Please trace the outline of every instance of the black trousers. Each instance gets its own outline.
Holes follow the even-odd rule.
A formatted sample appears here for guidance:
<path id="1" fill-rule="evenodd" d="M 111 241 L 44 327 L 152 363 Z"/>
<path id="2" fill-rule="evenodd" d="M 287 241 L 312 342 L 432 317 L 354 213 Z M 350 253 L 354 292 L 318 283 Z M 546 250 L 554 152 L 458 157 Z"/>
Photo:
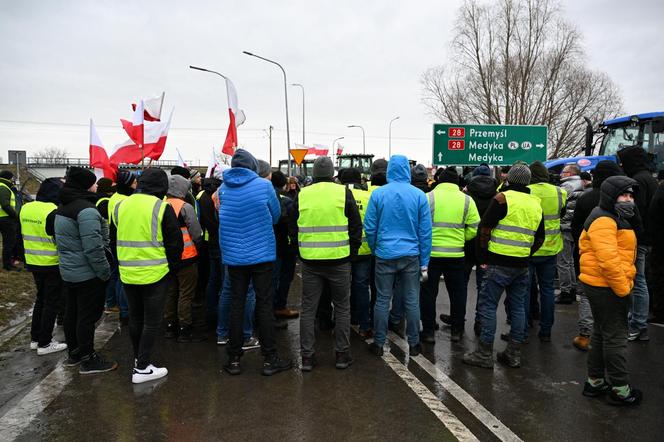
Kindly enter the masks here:
<path id="1" fill-rule="evenodd" d="M 654 247 L 651 254 L 647 257 L 650 262 L 648 275 L 649 291 L 651 298 L 651 306 L 653 315 L 659 319 L 664 318 L 664 250 L 660 250 Z"/>
<path id="2" fill-rule="evenodd" d="M 453 329 L 463 329 L 465 320 L 467 293 L 467 283 L 464 268 L 464 258 L 454 258 L 432 257 L 428 267 L 428 281 L 420 285 L 420 313 L 423 329 L 427 331 L 433 331 L 435 328 L 436 314 L 436 300 L 438 293 L 441 275 L 444 276 L 444 282 L 450 298 L 450 315 Z"/>
<path id="3" fill-rule="evenodd" d="M 171 276 L 167 275 L 156 283 L 145 285 L 137 285 L 123 284 L 129 308 L 129 330 L 135 358 L 137 362 L 136 367 L 144 370 L 151 362 L 151 354 L 156 338 L 160 332 L 166 298 L 171 285 L 176 283 Z"/>
<path id="4" fill-rule="evenodd" d="M 97 278 L 77 283 L 65 282 L 66 292 L 66 304 L 64 328 L 67 343 L 70 354 L 75 353 L 82 358 L 91 355 L 94 351 L 94 340 L 95 324 L 100 318 L 103 313 L 105 298 L 105 282 Z"/>
<path id="5" fill-rule="evenodd" d="M 31 340 L 38 343 L 39 347 L 45 347 L 52 341 L 52 333 L 62 297 L 63 284 L 58 268 L 53 270 L 32 272 L 37 290 L 35 303 L 33 310 L 31 328 Z"/>
<path id="6" fill-rule="evenodd" d="M 249 284 L 252 280 L 256 296 L 256 303 L 255 312 L 258 328 L 262 354 L 267 358 L 277 353 L 274 341 L 274 320 L 272 304 L 272 277 L 274 262 L 269 262 L 245 266 L 228 266 L 229 275 L 231 286 L 231 307 L 229 327 L 229 338 L 228 355 L 233 356 L 242 356 L 243 332 L 243 322 L 246 297 Z"/>
<path id="7" fill-rule="evenodd" d="M 2 255 L 2 263 L 4 268 L 10 267 L 12 262 L 12 258 L 14 254 L 14 250 L 17 242 L 17 221 L 9 217 L 0 218 L 0 233 L 2 237 L 3 246 Z"/>

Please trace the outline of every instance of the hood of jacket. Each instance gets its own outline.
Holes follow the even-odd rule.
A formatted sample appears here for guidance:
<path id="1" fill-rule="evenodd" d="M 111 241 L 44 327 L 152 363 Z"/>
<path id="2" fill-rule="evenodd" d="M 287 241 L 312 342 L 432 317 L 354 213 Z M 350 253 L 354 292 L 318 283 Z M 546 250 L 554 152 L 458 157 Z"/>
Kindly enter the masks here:
<path id="1" fill-rule="evenodd" d="M 390 159 L 387 170 L 387 183 L 397 182 L 406 183 L 410 184 L 411 180 L 411 176 L 410 167 L 407 157 L 400 155 L 393 155 Z"/>
<path id="2" fill-rule="evenodd" d="M 474 177 L 473 177 L 466 187 L 467 191 L 471 196 L 475 196 L 481 199 L 489 199 L 494 197 L 497 193 L 497 184 L 494 178 L 487 176 L 479 175 Z"/>
<path id="3" fill-rule="evenodd" d="M 63 181 L 59 178 L 48 178 L 42 182 L 36 195 L 36 200 L 41 202 L 45 202 L 57 204 L 59 203 L 58 197 L 59 193 L 63 186 Z"/>
<path id="4" fill-rule="evenodd" d="M 171 175 L 169 178 L 169 185 L 167 195 L 176 198 L 184 199 L 189 191 L 191 184 L 189 180 L 181 176 L 177 175 Z"/>
<path id="5" fill-rule="evenodd" d="M 228 169 L 223 172 L 223 181 L 226 186 L 231 187 L 238 187 L 242 186 L 255 179 L 259 178 L 258 174 L 254 171 L 243 167 L 234 167 L 229 169 Z"/>
<path id="6" fill-rule="evenodd" d="M 238 149 L 234 154 L 231 160 L 231 168 L 246 168 L 258 173 L 258 163 L 254 156 L 249 152 L 243 149 Z"/>
<path id="7" fill-rule="evenodd" d="M 624 173 L 622 169 L 618 164 L 613 161 L 609 160 L 603 160 L 598 163 L 595 168 L 592 172 L 593 180 L 592 187 L 599 189 L 601 185 L 608 177 L 615 176 L 624 176 Z"/>
<path id="8" fill-rule="evenodd" d="M 601 186 L 600 191 L 600 199 L 599 206 L 603 209 L 612 213 L 614 213 L 614 206 L 617 198 L 629 188 L 635 189 L 638 183 L 634 180 L 625 176 L 613 176 L 606 179 Z"/>
<path id="9" fill-rule="evenodd" d="M 138 183 L 136 191 L 138 193 L 146 194 L 154 196 L 160 199 L 163 199 L 167 192 L 169 187 L 169 181 L 166 172 L 160 169 L 150 168 L 145 170 L 138 179 Z"/>
<path id="10" fill-rule="evenodd" d="M 619 150 L 617 154 L 623 169 L 626 174 L 631 177 L 638 172 L 643 170 L 647 171 L 649 170 L 647 154 L 643 148 L 636 146 L 631 146 L 626 148 Z"/>
<path id="11" fill-rule="evenodd" d="M 63 205 L 67 205 L 77 200 L 84 200 L 94 204 L 98 201 L 100 195 L 78 188 L 70 187 L 65 184 L 59 191 L 57 197 L 58 201 Z"/>

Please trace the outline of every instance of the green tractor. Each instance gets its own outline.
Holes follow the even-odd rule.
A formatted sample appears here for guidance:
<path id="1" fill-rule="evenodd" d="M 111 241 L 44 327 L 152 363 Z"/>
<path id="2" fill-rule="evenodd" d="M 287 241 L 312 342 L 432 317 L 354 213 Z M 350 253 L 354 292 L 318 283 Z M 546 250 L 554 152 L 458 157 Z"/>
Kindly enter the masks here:
<path id="1" fill-rule="evenodd" d="M 337 156 L 337 168 L 338 170 L 342 169 L 355 168 L 359 169 L 363 177 L 367 179 L 371 176 L 371 167 L 373 162 L 374 154 L 344 154 Z"/>

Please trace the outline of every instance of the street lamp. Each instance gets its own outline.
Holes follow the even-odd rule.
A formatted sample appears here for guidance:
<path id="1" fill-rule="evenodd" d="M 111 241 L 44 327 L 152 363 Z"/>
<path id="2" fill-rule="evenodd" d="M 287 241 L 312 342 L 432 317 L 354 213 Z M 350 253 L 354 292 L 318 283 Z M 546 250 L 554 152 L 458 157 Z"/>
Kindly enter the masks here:
<path id="1" fill-rule="evenodd" d="M 305 93 L 303 85 L 298 83 L 294 83 L 290 85 L 293 86 L 301 87 L 302 93 L 302 138 L 303 147 L 305 144 Z"/>
<path id="2" fill-rule="evenodd" d="M 336 155 L 335 154 L 334 146 L 337 141 L 344 139 L 343 135 L 342 137 L 339 137 L 333 140 L 332 147 L 332 155 Z"/>
<path id="3" fill-rule="evenodd" d="M 365 131 L 363 127 L 358 125 L 349 125 L 348 128 L 359 128 L 362 130 L 363 136 L 363 154 L 366 154 L 365 133 Z"/>
<path id="4" fill-rule="evenodd" d="M 388 151 L 388 158 L 391 158 L 391 149 L 392 147 L 391 142 L 392 124 L 394 121 L 400 118 L 401 117 L 397 116 L 391 120 L 389 124 L 389 141 L 388 146 L 389 144 Z"/>
<path id="5" fill-rule="evenodd" d="M 286 73 L 283 67 L 278 63 L 274 61 L 255 54 L 251 53 L 247 51 L 243 51 L 244 54 L 263 60 L 270 63 L 274 64 L 280 68 L 283 74 L 284 80 L 285 107 L 286 117 L 286 127 L 287 145 L 288 171 L 289 175 L 292 175 L 292 166 L 290 148 L 290 133 L 289 128 L 288 105 L 287 84 L 287 80 Z"/>

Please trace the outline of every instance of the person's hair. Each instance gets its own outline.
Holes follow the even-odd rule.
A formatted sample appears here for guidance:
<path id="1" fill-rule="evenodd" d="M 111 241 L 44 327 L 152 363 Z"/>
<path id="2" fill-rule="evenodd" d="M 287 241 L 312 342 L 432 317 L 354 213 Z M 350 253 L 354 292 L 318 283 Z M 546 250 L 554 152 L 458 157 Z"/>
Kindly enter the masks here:
<path id="1" fill-rule="evenodd" d="M 566 164 L 563 168 L 563 170 L 566 169 L 571 173 L 574 175 L 579 175 L 581 172 L 581 170 L 577 164 L 571 163 L 573 164 Z"/>

